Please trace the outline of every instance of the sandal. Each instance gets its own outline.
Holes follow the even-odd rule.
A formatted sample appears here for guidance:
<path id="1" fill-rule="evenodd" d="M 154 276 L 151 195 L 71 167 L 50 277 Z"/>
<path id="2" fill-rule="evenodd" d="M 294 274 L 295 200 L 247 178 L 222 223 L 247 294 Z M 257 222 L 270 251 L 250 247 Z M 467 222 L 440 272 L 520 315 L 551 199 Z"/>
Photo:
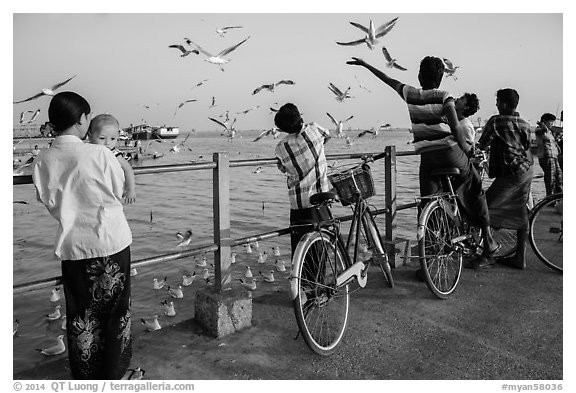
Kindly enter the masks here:
<path id="1" fill-rule="evenodd" d="M 126 373 L 122 378 L 122 380 L 141 380 L 145 373 L 145 370 L 140 368 L 140 367 L 135 368 L 137 369 L 132 369 L 128 368 Z"/>

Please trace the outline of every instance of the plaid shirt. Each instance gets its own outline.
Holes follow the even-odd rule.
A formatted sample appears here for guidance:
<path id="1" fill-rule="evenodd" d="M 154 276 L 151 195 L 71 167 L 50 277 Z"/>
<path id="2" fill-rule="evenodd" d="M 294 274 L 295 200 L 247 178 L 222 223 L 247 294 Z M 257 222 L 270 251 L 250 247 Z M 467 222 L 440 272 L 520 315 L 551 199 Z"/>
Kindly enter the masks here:
<path id="1" fill-rule="evenodd" d="M 558 157 L 559 149 L 558 144 L 551 131 L 544 124 L 540 124 L 535 130 L 537 149 L 537 153 L 536 153 L 539 158 L 545 158 L 549 157 L 556 158 Z"/>
<path id="2" fill-rule="evenodd" d="M 301 209 L 310 207 L 309 198 L 316 193 L 329 191 L 331 187 L 327 177 L 327 166 L 324 151 L 325 138 L 329 135 L 329 131 L 314 123 L 306 124 L 300 133 L 289 134 L 278 143 L 274 152 L 279 161 L 278 168 L 287 174 L 287 185 L 291 209 Z"/>
<path id="3" fill-rule="evenodd" d="M 529 169 L 532 164 L 532 159 L 530 151 L 530 125 L 516 113 L 513 115 L 496 115 L 491 117 L 485 126 L 478 143 L 479 149 L 484 149 L 490 145 L 490 152 L 489 169 L 488 173 L 490 178 L 497 177 L 505 173 L 514 173 L 523 172 Z"/>

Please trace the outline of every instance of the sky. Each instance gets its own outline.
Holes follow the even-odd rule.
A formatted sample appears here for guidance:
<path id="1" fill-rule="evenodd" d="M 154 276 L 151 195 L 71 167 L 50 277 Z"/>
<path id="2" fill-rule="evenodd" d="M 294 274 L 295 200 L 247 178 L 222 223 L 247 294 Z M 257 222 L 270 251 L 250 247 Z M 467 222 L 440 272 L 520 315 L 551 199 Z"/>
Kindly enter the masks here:
<path id="1" fill-rule="evenodd" d="M 477 93 L 481 108 L 472 118 L 486 120 L 496 112 L 495 93 L 499 88 L 514 87 L 520 94 L 519 113 L 533 125 L 545 111 L 557 114 L 563 109 L 563 15 L 552 7 L 547 13 L 429 13 L 399 12 L 309 13 L 302 10 L 292 14 L 275 12 L 186 13 L 13 13 L 13 101 L 21 100 L 72 76 L 77 76 L 58 91 L 71 90 L 83 95 L 91 104 L 93 113 L 111 113 L 117 117 L 122 127 L 143 122 L 153 125 L 179 126 L 181 131 L 220 129 L 207 117 L 216 117 L 228 110 L 238 129 L 268 129 L 274 124 L 270 109 L 291 101 L 299 107 L 305 120 L 332 127 L 327 111 L 338 121 L 354 116 L 345 126 L 364 129 L 388 123 L 395 127 L 409 127 L 409 118 L 404 102 L 395 92 L 364 68 L 345 64 L 354 56 L 360 57 L 397 80 L 417 86 L 418 62 L 427 55 L 450 59 L 458 67 L 455 79 L 446 75 L 441 86 L 457 97 L 465 92 Z M 181 57 L 179 51 L 167 46 L 184 43 L 185 36 L 210 52 L 217 53 L 249 37 L 247 41 L 227 56 L 230 60 L 221 72 L 218 66 L 206 62 L 204 54 Z M 365 45 L 343 47 L 335 43 L 361 39 L 364 34 L 349 21 L 367 26 L 371 20 L 378 26 L 398 16 L 395 27 L 371 50 Z M 41 109 L 37 124 L 45 123 L 50 98 L 45 96 L 29 102 L 13 105 L 12 121 L 17 126 L 22 111 Z M 253 96 L 254 88 L 284 79 L 293 80 L 295 85 L 279 85 L 273 93 L 264 90 Z M 339 103 L 328 88 L 330 82 L 343 90 L 350 87 L 351 98 Z M 408 71 L 386 68 L 382 46 Z M 224 26 L 243 26 L 220 37 L 215 30 Z M 176 112 L 177 105 L 190 98 L 198 101 L 186 104 Z M 259 106 L 246 114 L 236 113 Z M 209 108 L 213 96 L 217 106 Z M 205 84 L 194 87 L 205 78 Z"/>

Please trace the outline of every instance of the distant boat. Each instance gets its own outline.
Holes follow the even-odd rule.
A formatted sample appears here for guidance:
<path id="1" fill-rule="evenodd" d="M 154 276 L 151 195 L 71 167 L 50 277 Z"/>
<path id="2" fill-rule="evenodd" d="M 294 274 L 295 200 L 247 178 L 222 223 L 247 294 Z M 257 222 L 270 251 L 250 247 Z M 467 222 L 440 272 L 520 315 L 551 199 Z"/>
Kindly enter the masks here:
<path id="1" fill-rule="evenodd" d="M 131 125 L 123 130 L 129 135 L 130 135 L 133 140 L 144 140 L 153 139 L 154 137 L 152 132 L 154 128 L 148 124 L 144 123 L 139 125 Z"/>
<path id="2" fill-rule="evenodd" d="M 178 137 L 180 133 L 179 128 L 177 127 L 171 127 L 163 126 L 161 127 L 153 128 L 152 135 L 154 138 L 169 139 L 174 139 Z"/>

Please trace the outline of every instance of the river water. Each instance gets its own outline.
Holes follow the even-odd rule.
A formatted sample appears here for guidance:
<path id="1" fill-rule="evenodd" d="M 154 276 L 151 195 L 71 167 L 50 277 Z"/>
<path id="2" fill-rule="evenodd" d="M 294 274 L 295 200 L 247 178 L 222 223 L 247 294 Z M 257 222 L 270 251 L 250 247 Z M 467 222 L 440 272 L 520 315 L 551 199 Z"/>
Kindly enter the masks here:
<path id="1" fill-rule="evenodd" d="M 125 206 L 125 213 L 133 233 L 132 261 L 177 251 L 177 232 L 193 231 L 192 245 L 212 243 L 213 218 L 212 213 L 212 170 L 204 170 L 157 174 L 143 174 L 136 177 L 137 203 Z M 254 235 L 289 226 L 287 189 L 284 178 L 275 165 L 267 165 L 258 174 L 255 167 L 230 168 L 230 200 L 231 234 L 233 239 Z M 17 284 L 60 275 L 60 265 L 53 255 L 56 222 L 36 199 L 33 185 L 13 186 L 13 199 L 24 203 L 13 203 L 13 282 Z M 202 272 L 202 268 L 196 267 L 198 256 L 164 263 L 138 269 L 138 274 L 132 278 L 132 330 L 134 337 L 145 333 L 139 319 L 158 314 L 161 325 L 177 323 L 194 317 L 194 291 L 208 284 L 197 279 L 192 286 L 184 288 L 184 299 L 171 299 L 166 290 L 152 290 L 153 278 L 167 278 L 168 284 L 174 287 L 181 283 L 183 273 Z M 61 320 L 49 321 L 46 315 L 54 310 L 55 305 L 49 301 L 51 287 L 16 295 L 13 299 L 13 317 L 20 321 L 19 331 L 14 340 L 13 363 L 14 373 L 31 368 L 49 360 L 33 349 L 52 345 L 56 336 L 63 333 Z M 277 140 L 267 137 L 252 143 L 259 131 L 247 131 L 230 142 L 218 133 L 201 132 L 193 133 L 179 153 L 171 153 L 172 141 L 150 142 L 146 152 L 164 154 L 163 158 L 139 160 L 134 166 L 143 166 L 188 163 L 192 161 L 211 161 L 213 152 L 228 152 L 231 160 L 272 158 Z M 377 138 L 352 138 L 353 143 L 350 147 L 344 139 L 333 138 L 326 146 L 326 155 L 347 153 L 380 152 L 388 145 L 395 145 L 398 151 L 412 151 L 411 134 L 406 130 L 394 130 L 380 133 Z M 245 247 L 235 247 L 237 264 L 233 265 L 233 280 L 243 277 L 248 264 L 256 275 L 259 270 L 269 270 L 275 268 L 272 247 L 278 246 L 287 265 L 290 260 L 289 236 L 285 236 L 260 242 L 260 252 L 266 251 L 269 258 L 265 264 L 258 264 L 258 249 L 248 254 Z M 397 195 L 399 204 L 413 202 L 418 193 L 418 156 L 397 157 Z M 416 209 L 398 211 L 397 236 L 415 239 Z M 384 160 L 372 164 L 376 195 L 370 200 L 376 208 L 384 208 Z M 266 290 L 288 291 L 288 281 L 278 273 L 276 283 L 267 285 Z M 160 303 L 166 299 L 174 301 L 177 314 L 173 317 L 164 316 Z M 544 195 L 542 180 L 538 178 L 534 185 L 534 197 L 539 198 Z M 335 216 L 349 214 L 349 209 L 339 206 L 334 208 Z M 213 255 L 205 253 L 210 273 Z M 383 233 L 383 215 L 376 219 Z M 350 161 L 338 160 L 337 166 L 354 163 Z M 64 298 L 59 302 L 65 315 Z M 334 163 L 334 159 L 328 159 L 329 165 Z M 542 173 L 536 164 L 536 173 Z M 175 143 L 182 141 L 180 136 Z"/>

